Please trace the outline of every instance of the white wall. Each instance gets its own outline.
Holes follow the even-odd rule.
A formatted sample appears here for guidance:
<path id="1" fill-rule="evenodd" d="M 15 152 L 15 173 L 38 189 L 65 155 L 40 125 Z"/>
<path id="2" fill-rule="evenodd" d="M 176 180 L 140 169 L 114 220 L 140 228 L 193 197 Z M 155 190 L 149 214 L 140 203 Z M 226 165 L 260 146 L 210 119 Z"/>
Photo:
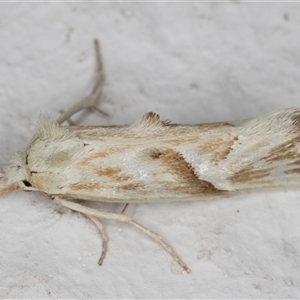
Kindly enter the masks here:
<path id="1" fill-rule="evenodd" d="M 88 94 L 93 84 L 95 63 L 92 40 L 98 37 L 101 42 L 107 80 L 106 89 L 108 100 L 101 107 L 112 115 L 110 119 L 94 114 L 83 120 L 83 124 L 118 124 L 131 123 L 147 111 L 157 111 L 162 118 L 184 123 L 199 123 L 252 117 L 269 111 L 286 107 L 300 107 L 300 3 L 244 3 L 232 1 L 224 3 L 0 3 L 0 163 L 4 166 L 14 152 L 26 146 L 32 137 L 39 113 L 46 111 L 56 118 L 59 112 Z M 300 242 L 299 229 L 300 191 L 281 191 L 269 193 L 258 192 L 229 198 L 195 202 L 131 205 L 127 212 L 130 216 L 159 233 L 172 245 L 191 268 L 193 273 L 182 275 L 180 269 L 156 243 L 136 230 L 115 222 L 104 222 L 110 239 L 109 252 L 103 266 L 99 267 L 97 262 L 101 247 L 101 239 L 94 225 L 80 215 L 59 207 L 42 194 L 18 192 L 2 197 L 0 209 L 0 298 L 192 298 L 200 297 L 213 298 L 300 297 Z M 122 205 L 102 205 L 106 210 L 121 211 Z"/>

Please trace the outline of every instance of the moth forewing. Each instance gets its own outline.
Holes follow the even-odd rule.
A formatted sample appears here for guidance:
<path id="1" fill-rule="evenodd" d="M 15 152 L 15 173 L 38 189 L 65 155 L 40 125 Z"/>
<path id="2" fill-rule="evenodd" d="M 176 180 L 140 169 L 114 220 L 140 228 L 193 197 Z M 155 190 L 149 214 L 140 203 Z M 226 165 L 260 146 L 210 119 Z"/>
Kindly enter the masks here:
<path id="1" fill-rule="evenodd" d="M 61 126 L 47 116 L 41 116 L 35 138 L 22 155 L 26 155 L 26 163 L 20 166 L 19 173 L 26 174 L 25 180 L 34 187 L 50 195 L 56 195 L 86 200 L 117 202 L 149 202 L 199 199 L 209 196 L 222 195 L 239 190 L 265 187 L 298 186 L 299 143 L 298 122 L 300 111 L 296 109 L 287 109 L 246 121 L 197 125 L 174 125 L 160 121 L 157 115 L 150 112 L 132 126 L 116 127 L 67 127 Z M 281 123 L 280 128 L 274 122 Z"/>

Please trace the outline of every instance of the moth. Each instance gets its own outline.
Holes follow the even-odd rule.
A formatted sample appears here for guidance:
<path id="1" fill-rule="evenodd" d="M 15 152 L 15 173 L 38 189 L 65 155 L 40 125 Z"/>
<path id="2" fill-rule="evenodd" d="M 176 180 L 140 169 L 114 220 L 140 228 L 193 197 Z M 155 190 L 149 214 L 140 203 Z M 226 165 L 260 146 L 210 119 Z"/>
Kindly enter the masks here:
<path id="1" fill-rule="evenodd" d="M 187 273 L 191 271 L 170 246 L 165 243 L 159 235 L 139 224 L 124 213 L 115 213 L 93 209 L 75 202 L 74 199 L 122 203 L 126 204 L 130 203 L 197 200 L 212 196 L 221 196 L 233 194 L 237 192 L 263 188 L 298 187 L 300 178 L 300 110 L 293 108 L 272 112 L 256 118 L 229 122 L 194 125 L 182 125 L 160 120 L 159 115 L 152 112 L 147 113 L 131 126 L 62 126 L 61 124 L 82 109 L 94 107 L 97 99 L 103 94 L 104 75 L 98 41 L 95 41 L 98 74 L 95 86 L 91 94 L 76 104 L 60 116 L 56 122 L 46 114 L 40 116 L 35 134 L 27 147 L 14 155 L 9 165 L 2 170 L 0 177 L 0 195 L 19 189 L 26 191 L 38 191 L 47 195 L 58 204 L 84 214 L 96 224 L 103 238 L 102 252 L 99 262 L 100 266 L 106 256 L 108 239 L 99 218 L 111 219 L 127 223 L 143 231 L 163 246 L 173 258 Z"/>

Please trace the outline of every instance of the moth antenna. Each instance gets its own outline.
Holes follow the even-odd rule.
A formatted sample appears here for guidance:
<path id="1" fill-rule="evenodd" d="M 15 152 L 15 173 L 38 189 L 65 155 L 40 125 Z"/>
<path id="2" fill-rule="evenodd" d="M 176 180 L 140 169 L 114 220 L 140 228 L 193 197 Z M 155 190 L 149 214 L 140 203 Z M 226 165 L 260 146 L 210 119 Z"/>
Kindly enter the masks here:
<path id="1" fill-rule="evenodd" d="M 103 97 L 103 88 L 105 81 L 105 77 L 103 68 L 103 64 L 101 52 L 99 42 L 98 40 L 94 40 L 94 45 L 96 58 L 97 70 L 97 74 L 95 83 L 91 93 L 88 96 L 76 103 L 70 108 L 66 111 L 57 119 L 57 123 L 61 124 L 69 119 L 75 114 L 80 111 L 88 108 L 92 108 L 107 116 L 110 116 L 100 109 L 96 107 L 95 102 Z"/>

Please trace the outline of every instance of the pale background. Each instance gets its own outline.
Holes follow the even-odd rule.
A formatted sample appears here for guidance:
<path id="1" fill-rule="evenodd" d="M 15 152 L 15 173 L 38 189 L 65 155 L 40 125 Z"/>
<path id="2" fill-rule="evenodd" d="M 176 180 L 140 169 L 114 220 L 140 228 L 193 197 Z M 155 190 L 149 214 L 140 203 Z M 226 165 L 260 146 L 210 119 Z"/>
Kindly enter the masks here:
<path id="1" fill-rule="evenodd" d="M 0 163 L 5 166 L 14 152 L 26 146 L 33 135 L 39 112 L 48 112 L 56 119 L 60 110 L 65 109 L 88 93 L 92 87 L 95 71 L 95 63 L 92 40 L 97 37 L 101 42 L 107 79 L 106 92 L 108 100 L 101 107 L 113 116 L 106 119 L 94 113 L 89 121 L 95 124 L 117 124 L 132 123 L 145 112 L 152 110 L 159 113 L 162 118 L 184 123 L 200 123 L 251 117 L 273 110 L 288 107 L 300 107 L 300 3 L 245 3 L 232 1 L 224 3 L 0 3 Z M 300 298 L 300 191 L 283 191 L 279 192 L 244 194 L 232 198 L 194 202 L 132 205 L 127 212 L 130 216 L 162 235 L 176 250 L 193 271 L 190 275 L 182 274 L 181 270 L 164 250 L 149 238 L 136 230 L 120 223 L 104 221 L 110 239 L 109 252 L 103 266 L 99 267 L 97 263 L 101 248 L 101 240 L 95 226 L 81 215 L 61 208 L 39 193 L 16 192 L 0 199 L 0 298 L 238 298 Z M 104 205 L 106 210 L 121 211 L 121 205 Z"/>

